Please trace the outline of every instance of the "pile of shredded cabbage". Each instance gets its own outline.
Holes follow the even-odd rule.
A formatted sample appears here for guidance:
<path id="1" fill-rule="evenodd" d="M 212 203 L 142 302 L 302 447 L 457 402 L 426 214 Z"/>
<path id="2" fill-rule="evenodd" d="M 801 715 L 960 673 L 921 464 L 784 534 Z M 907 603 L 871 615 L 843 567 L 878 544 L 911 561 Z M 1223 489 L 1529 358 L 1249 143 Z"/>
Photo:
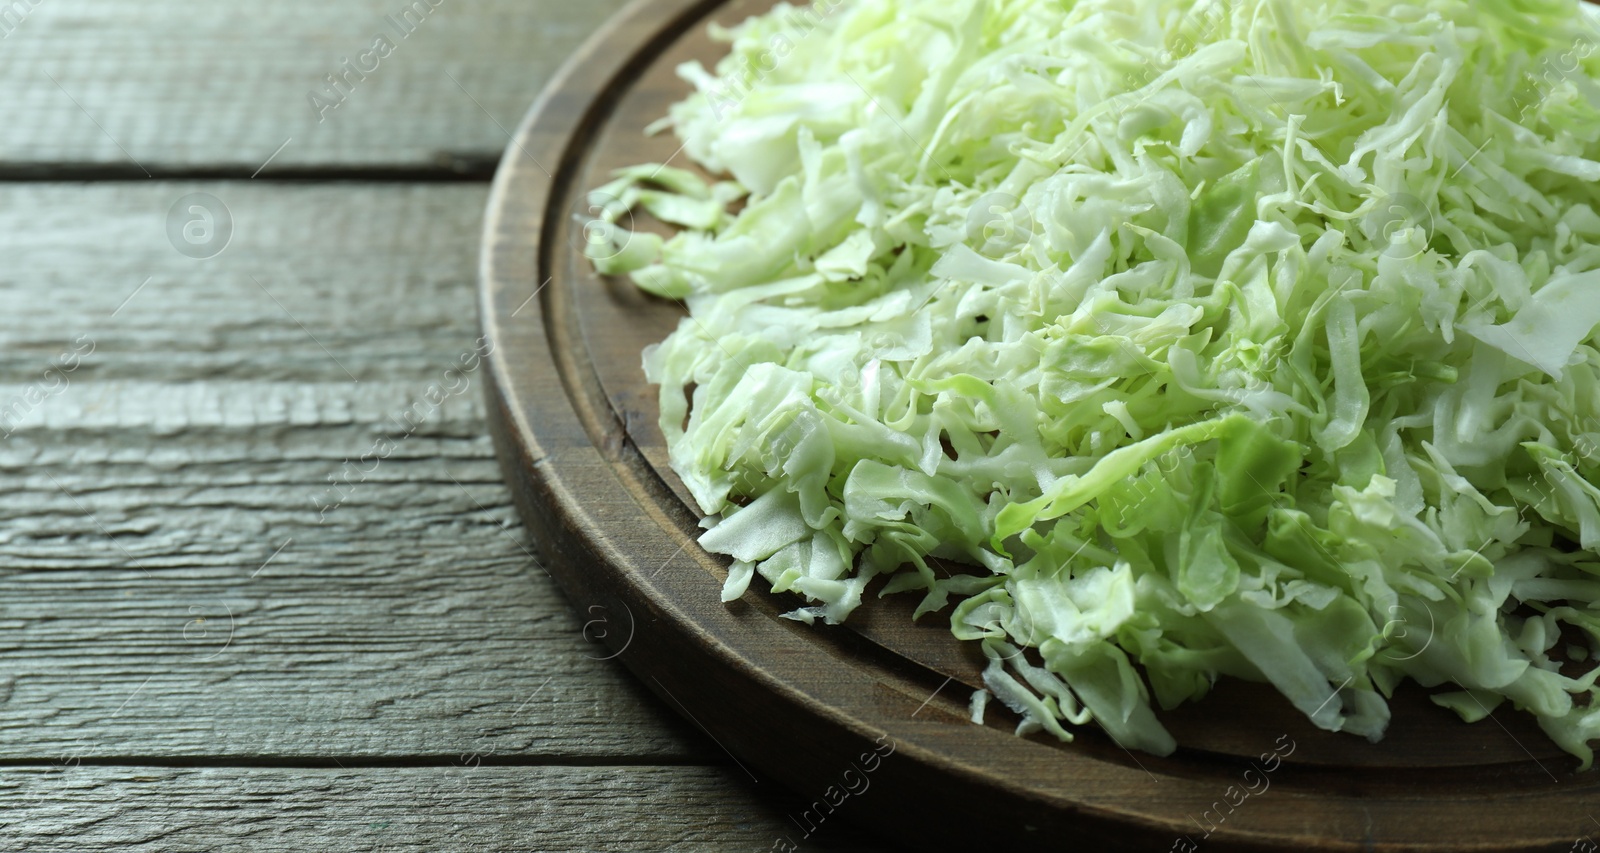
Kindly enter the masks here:
<path id="1" fill-rule="evenodd" d="M 1587 767 L 1600 727 L 1592 650 L 1600 647 L 1600 236 L 1600 62 L 1595 14 L 1574 0 L 827 0 L 811 8 L 784 7 L 723 33 L 733 50 L 712 72 L 692 63 L 679 70 L 698 89 L 665 120 L 716 183 L 666 165 L 629 169 L 591 196 L 605 226 L 637 207 L 682 228 L 673 239 L 598 227 L 587 250 L 598 267 L 689 308 L 676 333 L 644 354 L 674 466 L 708 518 L 701 545 L 734 558 L 724 597 L 739 597 L 755 574 L 808 600 L 794 618 L 845 620 L 867 589 L 922 593 L 919 614 L 942 613 L 991 660 L 972 713 L 981 720 L 989 696 L 1060 739 L 1091 719 L 1123 745 L 1165 755 L 1176 745 L 1152 711 L 1201 697 L 1222 676 L 1269 682 L 1318 727 L 1380 739 L 1390 718 L 1386 698 L 1408 676 L 1470 722 L 1510 700 Z"/>

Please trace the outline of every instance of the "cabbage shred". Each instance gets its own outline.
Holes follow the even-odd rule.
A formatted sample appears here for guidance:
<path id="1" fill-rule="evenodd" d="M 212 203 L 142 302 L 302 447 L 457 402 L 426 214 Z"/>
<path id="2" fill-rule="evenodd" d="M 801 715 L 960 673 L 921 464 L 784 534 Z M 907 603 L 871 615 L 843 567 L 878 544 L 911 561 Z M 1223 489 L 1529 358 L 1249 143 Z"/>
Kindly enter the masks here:
<path id="1" fill-rule="evenodd" d="M 1600 639 L 1600 217 L 1600 63 L 1595 14 L 1573 0 L 987 0 L 830 0 L 806 9 L 784 6 L 720 34 L 733 49 L 711 72 L 691 62 L 679 71 L 697 90 L 667 118 L 688 157 L 727 180 L 712 184 L 670 165 L 629 169 L 591 196 L 605 225 L 636 206 L 682 228 L 672 239 L 600 229 L 587 251 L 600 269 L 685 304 L 690 316 L 644 359 L 675 468 L 707 517 L 702 546 L 733 558 L 724 598 L 740 596 L 754 575 L 808 600 L 794 618 L 844 621 L 868 589 L 922 594 L 918 615 L 947 613 L 954 635 L 983 645 L 986 690 L 1034 729 L 1065 739 L 1092 720 L 1124 746 L 1166 755 L 1176 745 L 1153 711 L 1202 697 L 1222 675 L 1269 682 L 1318 727 L 1380 739 L 1389 719 L 1388 696 L 1408 676 L 1471 722 L 1509 700 L 1588 767 L 1600 723 L 1591 650 Z"/>

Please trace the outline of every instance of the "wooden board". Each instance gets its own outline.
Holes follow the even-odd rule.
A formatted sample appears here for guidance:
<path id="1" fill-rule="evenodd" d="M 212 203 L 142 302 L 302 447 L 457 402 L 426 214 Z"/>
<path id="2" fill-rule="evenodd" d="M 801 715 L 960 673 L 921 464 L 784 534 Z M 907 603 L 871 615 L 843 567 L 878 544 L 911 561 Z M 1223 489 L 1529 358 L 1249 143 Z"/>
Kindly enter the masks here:
<path id="1" fill-rule="evenodd" d="M 1432 704 L 1413 686 L 1396 695 L 1390 733 L 1380 745 L 1317 730 L 1269 688 L 1227 682 L 1204 701 L 1162 716 L 1182 747 L 1167 759 L 1130 753 L 1092 729 L 1067 746 L 1045 736 L 1014 737 L 1015 718 L 991 709 L 985 726 L 967 722 L 966 699 L 979 684 L 976 653 L 956 643 L 936 616 L 912 625 L 907 602 L 892 600 L 865 605 L 848 626 L 808 628 L 777 617 L 798 601 L 755 589 L 731 606 L 718 600 L 726 563 L 695 546 L 696 519 L 666 461 L 653 395 L 639 369 L 639 351 L 672 331 L 682 313 L 678 305 L 642 297 L 624 282 L 596 279 L 579 255 L 573 223 L 586 189 L 600 184 L 612 168 L 672 157 L 677 141 L 641 133 L 688 89 L 671 72 L 684 59 L 715 60 L 718 49 L 703 34 L 707 18 L 733 22 L 771 3 L 670 0 L 638 4 L 578 56 L 530 113 L 504 159 L 491 201 L 483 256 L 482 313 L 496 345 L 490 414 L 505 469 L 524 517 L 552 550 L 552 569 L 575 601 L 604 601 L 631 614 L 638 631 L 618 655 L 652 688 L 749 769 L 769 772 L 816 802 L 819 814 L 860 822 L 923 847 L 1011 845 L 1027 849 L 1232 850 L 1564 850 L 1599 829 L 1600 773 L 1583 773 L 1524 716 L 1505 709 L 1470 727 Z M 839 798 L 841 787 L 869 774 L 871 790 Z M 875 742 L 896 746 L 880 765 L 869 758 Z M 534 162 L 561 164 L 550 175 Z M 1280 766 L 1262 756 L 1287 754 Z"/>
<path id="2" fill-rule="evenodd" d="M 455 756 L 447 767 L 338 767 L 269 767 L 65 766 L 8 768 L 0 774 L 0 796 L 7 805 L 0 815 L 0 846 L 11 851 L 79 853 L 90 849 L 163 853 L 174 850 L 335 851 L 342 853 L 397 853 L 401 851 L 689 851 L 768 850 L 799 810 L 799 803 L 737 787 L 723 768 L 658 766 L 503 766 L 486 753 Z M 815 837 L 806 849 L 865 853 L 871 847 L 837 832 Z"/>
<path id="3" fill-rule="evenodd" d="M 0 45 L 0 82 L 4 82 L 6 118 L 0 125 L 0 177 L 65 176 L 144 178 L 148 175 L 248 177 L 264 166 L 261 177 L 332 174 L 421 176 L 465 174 L 486 179 L 523 110 L 573 48 L 623 5 L 623 0 L 560 2 L 520 0 L 433 0 L 427 16 L 393 25 L 415 0 L 285 0 L 246 7 L 203 0 L 28 0 L 1 4 Z M 374 56 L 354 73 L 343 70 L 344 59 L 359 63 L 381 35 L 393 45 L 387 56 Z M 318 94 L 327 110 L 313 104 L 311 95 L 329 91 L 329 74 L 344 75 L 332 96 Z"/>

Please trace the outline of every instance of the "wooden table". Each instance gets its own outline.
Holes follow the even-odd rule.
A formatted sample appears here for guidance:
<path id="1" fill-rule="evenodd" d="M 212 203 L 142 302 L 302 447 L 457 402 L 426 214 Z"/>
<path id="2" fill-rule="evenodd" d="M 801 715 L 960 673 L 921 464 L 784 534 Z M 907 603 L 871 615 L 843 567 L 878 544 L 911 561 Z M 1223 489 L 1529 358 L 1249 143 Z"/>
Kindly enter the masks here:
<path id="1" fill-rule="evenodd" d="M 437 0 L 425 16 L 397 0 L 304 0 L 256 5 L 188 0 L 23 0 L 0 8 L 0 565 L 0 850 L 178 849 L 329 850 L 767 850 L 792 830 L 799 799 L 742 771 L 712 740 L 635 682 L 595 639 L 618 623 L 567 602 L 537 565 L 538 544 L 519 527 L 486 434 L 473 288 L 482 211 L 495 162 L 517 120 L 558 65 L 621 1 Z M 807 849 L 867 849 L 857 832 L 829 823 Z"/>

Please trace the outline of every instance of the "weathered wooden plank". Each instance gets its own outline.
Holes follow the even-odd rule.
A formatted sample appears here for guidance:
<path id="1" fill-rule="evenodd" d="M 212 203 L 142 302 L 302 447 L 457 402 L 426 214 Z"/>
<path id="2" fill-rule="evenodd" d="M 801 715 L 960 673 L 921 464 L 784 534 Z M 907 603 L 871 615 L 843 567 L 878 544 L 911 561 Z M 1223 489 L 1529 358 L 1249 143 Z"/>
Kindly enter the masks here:
<path id="1" fill-rule="evenodd" d="M 774 850 L 785 839 L 808 850 L 882 850 L 840 820 L 852 817 L 844 808 L 871 810 L 871 800 L 847 803 L 807 838 L 796 818 L 807 806 L 765 782 L 753 785 L 734 770 L 698 767 L 505 767 L 478 762 L 488 759 L 465 756 L 449 768 L 194 768 L 74 766 L 7 768 L 0 772 L 0 847 L 10 850 L 78 851 L 114 845 L 118 850 L 142 851 L 243 849 L 271 851 L 337 850 L 358 853 L 404 850 L 675 851 Z"/>
<path id="2" fill-rule="evenodd" d="M 485 167 L 506 147 L 507 135 L 560 63 L 598 26 L 623 5 L 623 0 L 593 0 L 581 3 L 530 3 L 523 0 L 426 0 L 423 15 L 408 0 L 294 0 L 246 7 L 204 0 L 23 0 L 0 7 L 0 88 L 6 92 L 6 121 L 0 124 L 0 171 L 24 164 L 115 164 L 134 175 L 183 168 L 225 168 L 249 174 L 271 160 L 267 170 L 309 166 L 380 166 L 414 168 Z"/>
<path id="3" fill-rule="evenodd" d="M 0 230 L 7 248 L 0 270 L 0 382 L 38 383 L 61 356 L 89 347 L 71 381 L 118 378 L 161 382 L 224 378 L 335 383 L 438 376 L 474 345 L 478 327 L 473 295 L 477 240 L 486 188 L 474 185 L 266 184 L 244 181 L 215 183 L 0 184 Z M 179 253 L 166 229 L 174 204 L 199 192 L 230 214 L 233 226 L 228 240 L 216 229 L 218 254 L 202 261 Z M 199 216 L 180 209 L 180 223 Z"/>
<path id="4" fill-rule="evenodd" d="M 477 349 L 471 274 L 483 189 L 460 186 L 152 184 L 0 187 L 0 226 L 7 262 L 0 270 L 0 461 L 0 758 L 57 760 L 64 756 L 442 756 L 488 749 L 525 756 L 724 761 L 722 753 L 639 686 L 583 633 L 591 602 L 568 603 L 530 557 L 531 544 L 515 519 L 484 427 L 480 371 L 443 372 Z M 199 189 L 230 200 L 241 227 L 226 252 L 206 262 L 183 257 L 166 241 L 161 222 L 173 198 Z M 96 346 L 67 373 L 57 357 L 85 334 Z M 112 316 L 136 285 L 128 269 L 162 272 Z M 287 262 L 299 275 L 270 275 Z"/>

